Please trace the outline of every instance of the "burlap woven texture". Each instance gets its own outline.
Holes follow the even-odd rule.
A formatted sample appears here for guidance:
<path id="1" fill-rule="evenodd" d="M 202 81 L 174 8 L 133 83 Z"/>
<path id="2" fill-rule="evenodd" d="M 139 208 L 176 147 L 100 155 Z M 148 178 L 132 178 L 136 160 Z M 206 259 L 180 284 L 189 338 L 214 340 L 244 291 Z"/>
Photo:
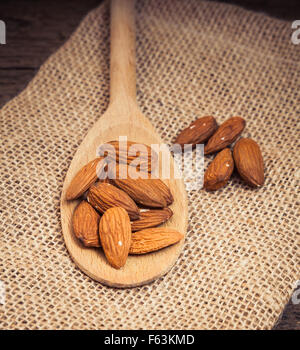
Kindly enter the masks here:
<path id="1" fill-rule="evenodd" d="M 196 118 L 205 115 L 215 115 L 219 123 L 234 115 L 242 116 L 248 121 L 244 136 L 252 137 L 260 144 L 265 160 L 266 178 L 265 187 L 251 191 L 236 175 L 227 187 L 214 193 L 201 190 L 189 192 L 189 227 L 183 252 L 173 269 L 165 276 L 147 286 L 122 290 L 105 287 L 86 276 L 73 263 L 64 244 L 60 223 L 59 202 L 64 177 L 75 151 L 88 130 L 107 108 L 109 85 L 109 14 L 107 2 L 89 13 L 66 44 L 47 60 L 28 87 L 1 110 L 1 245 L 0 250 L 1 280 L 6 292 L 4 305 L 0 305 L 0 325 L 3 329 L 271 329 L 290 297 L 297 278 L 299 215 L 297 211 L 298 160 L 299 74 L 300 45 L 292 45 L 290 23 L 274 19 L 236 7 L 211 2 L 140 0 L 136 6 L 137 28 L 137 71 L 138 101 L 143 112 L 153 123 L 164 140 L 170 144 L 178 132 Z"/>

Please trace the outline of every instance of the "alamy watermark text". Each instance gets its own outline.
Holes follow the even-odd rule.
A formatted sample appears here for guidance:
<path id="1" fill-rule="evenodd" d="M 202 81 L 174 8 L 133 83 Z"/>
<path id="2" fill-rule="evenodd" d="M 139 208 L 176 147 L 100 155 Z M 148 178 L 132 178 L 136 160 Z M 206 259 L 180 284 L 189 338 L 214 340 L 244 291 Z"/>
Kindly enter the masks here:
<path id="1" fill-rule="evenodd" d="M 0 20 L 0 44 L 6 44 L 6 25 L 4 21 Z"/>

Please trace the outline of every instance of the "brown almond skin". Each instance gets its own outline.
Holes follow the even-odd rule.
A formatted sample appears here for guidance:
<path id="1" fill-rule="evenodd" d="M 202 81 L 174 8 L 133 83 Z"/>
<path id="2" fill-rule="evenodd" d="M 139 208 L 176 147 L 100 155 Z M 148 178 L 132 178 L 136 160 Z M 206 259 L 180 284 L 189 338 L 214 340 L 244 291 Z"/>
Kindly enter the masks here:
<path id="1" fill-rule="evenodd" d="M 124 149 L 125 143 L 124 145 L 118 141 L 111 141 L 101 146 L 102 151 L 108 150 L 108 154 L 107 159 L 108 162 L 116 160 L 119 163 L 131 165 L 138 164 L 138 168 L 143 171 L 147 171 L 150 172 L 155 169 L 158 163 L 158 157 L 157 153 L 153 150 L 149 146 L 144 144 L 131 141 L 127 141 L 127 147 L 128 148 Z M 113 146 L 116 154 L 110 154 L 110 148 L 107 148 L 107 146 Z M 134 162 L 137 161 L 137 163 Z"/>
<path id="2" fill-rule="evenodd" d="M 225 186 L 230 178 L 232 174 L 234 167 L 234 163 L 231 150 L 229 148 L 225 148 L 217 154 L 213 161 L 209 165 L 204 175 L 204 188 L 211 191 L 219 189 Z"/>
<path id="3" fill-rule="evenodd" d="M 100 182 L 91 186 L 87 198 L 88 202 L 97 210 L 101 213 L 105 213 L 105 211 L 112 207 L 121 207 L 125 209 L 128 213 L 131 220 L 135 220 L 139 219 L 140 214 L 137 206 L 133 200 L 125 192 L 111 184 L 107 183 Z"/>
<path id="4" fill-rule="evenodd" d="M 145 174 L 148 178 L 131 178 L 128 165 L 122 165 L 120 164 L 110 169 L 116 173 L 110 173 L 110 180 L 114 185 L 118 187 L 125 192 L 137 203 L 143 206 L 153 208 L 161 208 L 166 207 L 171 204 L 174 200 L 171 192 L 168 186 L 161 180 L 157 178 L 150 178 L 149 179 L 150 175 L 144 172 L 139 172 L 138 176 L 142 176 L 139 174 Z M 128 177 L 124 179 L 119 177 Z M 114 179 L 112 175 L 116 175 Z"/>
<path id="5" fill-rule="evenodd" d="M 234 147 L 233 152 L 233 156 L 236 168 L 239 174 L 246 183 L 254 187 L 258 187 L 263 185 L 264 181 L 264 166 L 263 159 L 260 148 L 257 143 L 253 140 L 249 138 L 243 138 L 238 140 Z"/>
<path id="6" fill-rule="evenodd" d="M 125 192 L 137 203 L 147 207 L 156 208 L 161 208 L 166 207 L 173 202 L 173 197 L 168 187 L 162 180 L 158 179 L 143 179 L 140 178 L 136 179 L 113 179 L 111 180 L 114 184 Z"/>
<path id="7" fill-rule="evenodd" d="M 246 123 L 244 119 L 240 117 L 232 117 L 227 120 L 222 124 L 221 124 L 217 130 L 209 139 L 207 143 L 204 148 L 204 154 L 208 154 L 216 152 L 228 146 L 235 141 L 245 128 Z"/>
<path id="8" fill-rule="evenodd" d="M 111 266 L 118 269 L 125 265 L 129 253 L 129 249 L 131 245 L 131 229 L 130 220 L 128 214 L 124 208 L 114 207 L 107 210 L 102 217 L 100 221 L 99 228 L 99 232 L 102 246 L 106 257 Z"/>
<path id="9" fill-rule="evenodd" d="M 160 225 L 164 223 L 172 217 L 173 213 L 171 209 L 169 208 L 166 208 L 162 209 L 155 209 L 142 212 L 141 210 L 140 215 L 140 219 L 136 220 L 131 223 L 131 228 L 133 232 L 148 228 L 155 227 Z"/>
<path id="10" fill-rule="evenodd" d="M 205 116 L 194 121 L 185 129 L 178 135 L 174 143 L 179 144 L 183 147 L 186 144 L 192 144 L 193 147 L 197 144 L 203 143 L 217 130 L 218 126 L 216 121 L 213 116 Z"/>
<path id="11" fill-rule="evenodd" d="M 97 173 L 97 167 L 100 161 L 103 161 L 102 157 L 98 157 L 90 162 L 80 169 L 72 180 L 67 190 L 66 194 L 66 198 L 67 200 L 71 200 L 79 198 L 84 192 L 88 190 L 91 185 L 96 182 L 98 178 Z M 103 166 L 104 166 L 104 162 L 103 162 Z"/>
<path id="12" fill-rule="evenodd" d="M 156 228 L 150 228 L 135 232 L 132 234 L 131 243 L 129 254 L 143 254 L 159 250 L 166 247 L 174 244 L 178 242 L 185 237 L 184 235 L 174 229 L 165 227 L 158 227 Z"/>
<path id="13" fill-rule="evenodd" d="M 73 231 L 76 237 L 81 241 L 84 246 L 89 247 L 100 247 L 100 242 L 98 230 L 100 218 L 100 216 L 94 208 L 90 204 L 83 200 L 76 208 L 73 215 L 72 219 L 72 223 Z"/>
<path id="14" fill-rule="evenodd" d="M 169 187 L 161 180 L 160 179 L 156 179 L 159 181 L 159 190 L 160 190 L 163 197 L 165 198 L 167 206 L 171 205 L 174 201 L 174 199 Z M 154 178 L 153 180 L 155 180 Z"/>

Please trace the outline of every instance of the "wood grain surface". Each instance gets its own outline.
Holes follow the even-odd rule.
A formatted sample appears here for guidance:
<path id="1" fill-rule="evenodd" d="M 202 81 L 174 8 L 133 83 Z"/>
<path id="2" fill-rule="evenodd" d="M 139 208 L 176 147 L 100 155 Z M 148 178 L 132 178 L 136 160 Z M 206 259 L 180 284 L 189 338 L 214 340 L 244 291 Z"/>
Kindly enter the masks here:
<path id="1" fill-rule="evenodd" d="M 7 0 L 0 3 L 0 19 L 5 21 L 7 28 L 7 45 L 0 45 L 0 107 L 23 90 L 36 73 L 39 67 L 46 59 L 50 55 L 64 43 L 88 11 L 99 5 L 101 0 L 31 0 Z M 255 11 L 260 11 L 279 18 L 290 20 L 300 19 L 300 11 L 299 0 L 230 0 L 223 2 L 236 4 Z M 286 307 L 282 316 L 274 328 L 279 330 L 300 329 L 300 305 L 294 305 L 291 300 Z"/>

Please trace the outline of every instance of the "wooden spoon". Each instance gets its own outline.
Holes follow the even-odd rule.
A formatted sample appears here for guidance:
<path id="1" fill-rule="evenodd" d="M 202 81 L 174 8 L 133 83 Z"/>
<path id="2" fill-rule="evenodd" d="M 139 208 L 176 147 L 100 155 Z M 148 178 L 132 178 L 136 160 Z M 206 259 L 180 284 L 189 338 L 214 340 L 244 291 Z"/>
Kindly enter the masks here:
<path id="1" fill-rule="evenodd" d="M 111 42 L 110 65 L 110 103 L 108 109 L 89 131 L 77 151 L 72 161 L 66 176 L 61 197 L 61 212 L 62 230 L 67 248 L 73 260 L 83 272 L 92 278 L 106 285 L 117 287 L 131 287 L 146 284 L 163 275 L 172 267 L 179 255 L 183 246 L 183 240 L 174 245 L 155 252 L 143 255 L 129 256 L 124 267 L 119 270 L 112 268 L 108 263 L 101 249 L 83 247 L 73 234 L 71 224 L 72 214 L 79 201 L 66 201 L 65 196 L 67 187 L 74 176 L 80 168 L 91 160 L 95 158 L 97 147 L 103 143 L 113 140 L 118 140 L 118 136 L 127 136 L 127 140 L 148 144 L 159 144 L 163 142 L 147 118 L 143 116 L 137 104 L 136 98 L 135 51 L 134 0 L 111 0 Z M 172 227 L 185 234 L 187 227 L 187 197 L 182 179 L 176 179 L 174 177 L 166 181 L 174 197 L 174 202 L 171 207 L 174 213 L 173 217 L 164 225 Z M 171 156 L 171 168 L 174 160 Z"/>

